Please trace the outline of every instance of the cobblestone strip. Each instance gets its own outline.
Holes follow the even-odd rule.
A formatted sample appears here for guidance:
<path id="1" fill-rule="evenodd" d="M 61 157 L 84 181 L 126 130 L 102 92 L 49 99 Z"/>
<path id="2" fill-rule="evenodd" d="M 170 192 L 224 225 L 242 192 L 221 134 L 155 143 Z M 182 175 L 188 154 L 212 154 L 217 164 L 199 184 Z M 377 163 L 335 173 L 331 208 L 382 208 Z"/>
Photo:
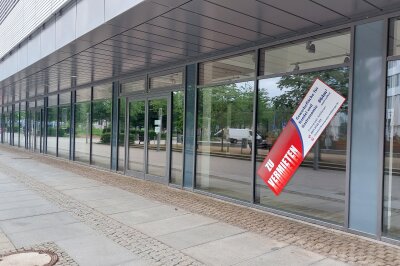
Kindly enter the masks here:
<path id="1" fill-rule="evenodd" d="M 26 185 L 40 194 L 48 200 L 55 203 L 98 232 L 104 235 L 118 244 L 124 247 L 136 255 L 145 260 L 152 265 L 201 265 L 201 263 L 188 256 L 137 230 L 107 216 L 58 191 L 40 182 L 17 170 L 0 162 L 0 168 L 2 172 Z"/>
<path id="2" fill-rule="evenodd" d="M 191 212 L 207 216 L 274 239 L 338 260 L 350 263 L 366 265 L 400 265 L 400 248 L 395 247 L 337 231 L 297 221 L 254 209 L 234 204 L 187 191 L 173 188 L 156 183 L 129 177 L 108 171 L 97 170 L 92 167 L 50 157 L 32 153 L 12 147 L 3 148 L 13 153 L 26 154 L 36 160 L 106 184 L 126 190 L 145 197 L 176 206 Z"/>

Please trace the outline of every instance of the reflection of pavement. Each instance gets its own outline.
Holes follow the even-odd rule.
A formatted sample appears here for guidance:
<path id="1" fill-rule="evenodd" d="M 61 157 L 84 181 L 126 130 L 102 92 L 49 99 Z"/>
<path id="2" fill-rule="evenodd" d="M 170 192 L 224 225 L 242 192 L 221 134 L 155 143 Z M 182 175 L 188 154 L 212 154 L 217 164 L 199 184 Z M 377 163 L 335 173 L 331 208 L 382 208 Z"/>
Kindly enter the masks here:
<path id="1" fill-rule="evenodd" d="M 387 195 L 384 199 L 384 217 L 389 217 L 389 221 L 388 222 L 386 218 L 384 220 L 386 225 L 387 223 L 390 227 L 388 231 L 390 232 L 388 233 L 395 235 L 400 236 L 400 176 L 393 176 L 391 180 L 391 185 L 390 183 L 392 193 L 391 198 L 391 202 L 388 202 L 388 200 Z M 384 181 L 386 188 L 386 192 L 389 185 L 389 180 L 387 174 Z M 388 206 L 391 206 L 390 210 L 389 212 Z"/>
<path id="2" fill-rule="evenodd" d="M 167 154 L 165 150 L 158 151 L 154 149 L 148 149 L 148 173 L 153 175 L 165 177 L 166 176 Z M 142 148 L 135 147 L 129 149 L 129 160 L 128 162 L 130 170 L 134 170 L 144 172 L 144 147 Z M 171 159 L 172 159 L 171 165 L 172 165 L 173 172 L 177 171 L 181 171 L 182 167 L 182 152 L 173 151 Z M 177 168 L 179 170 L 173 170 Z"/>
<path id="3" fill-rule="evenodd" d="M 297 172 L 282 194 L 278 198 L 273 195 L 260 178 L 257 177 L 257 192 L 259 195 L 261 204 L 271 207 L 279 208 L 287 211 L 303 213 L 303 214 L 340 223 L 343 223 L 344 209 L 345 175 L 345 171 L 321 170 L 314 170 L 311 168 L 301 167 Z M 197 164 L 197 185 L 211 192 L 245 200 L 250 202 L 251 192 L 251 162 L 233 158 L 213 157 L 209 157 L 205 155 L 198 155 Z M 210 177 L 206 176 L 209 170 Z"/>

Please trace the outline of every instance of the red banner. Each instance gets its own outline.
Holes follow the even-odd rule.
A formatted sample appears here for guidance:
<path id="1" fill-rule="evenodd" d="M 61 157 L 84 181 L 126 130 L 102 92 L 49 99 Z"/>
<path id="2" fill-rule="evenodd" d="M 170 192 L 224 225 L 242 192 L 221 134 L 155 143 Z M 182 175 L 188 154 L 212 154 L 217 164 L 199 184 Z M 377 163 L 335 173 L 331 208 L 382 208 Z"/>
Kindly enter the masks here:
<path id="1" fill-rule="evenodd" d="M 257 173 L 274 193 L 275 195 L 279 195 L 296 171 L 312 147 L 346 99 L 317 78 L 313 84 L 303 100 L 290 120 L 281 133 L 258 170 Z"/>

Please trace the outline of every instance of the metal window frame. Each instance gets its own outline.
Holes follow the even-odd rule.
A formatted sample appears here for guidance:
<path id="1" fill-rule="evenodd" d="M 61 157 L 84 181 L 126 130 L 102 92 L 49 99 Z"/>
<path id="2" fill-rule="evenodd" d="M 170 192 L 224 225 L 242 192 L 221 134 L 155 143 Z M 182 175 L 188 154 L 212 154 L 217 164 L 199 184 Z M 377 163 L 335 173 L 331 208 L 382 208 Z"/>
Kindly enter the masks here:
<path id="1" fill-rule="evenodd" d="M 199 64 L 204 62 L 197 62 L 196 92 L 195 123 L 196 128 L 195 133 L 195 145 L 197 146 L 197 130 L 198 126 L 197 122 L 198 108 L 198 93 L 200 89 L 207 87 L 211 87 L 249 81 L 254 81 L 253 118 L 253 126 L 256 133 L 257 125 L 257 119 L 258 109 L 257 101 L 259 80 L 291 74 L 298 74 L 321 71 L 343 67 L 349 67 L 349 81 L 348 114 L 347 137 L 346 167 L 345 178 L 345 194 L 344 219 L 343 224 L 338 224 L 329 221 L 325 221 L 320 219 L 273 208 L 256 203 L 256 170 L 255 159 L 256 155 L 255 142 L 256 134 L 253 134 L 252 153 L 252 166 L 251 195 L 250 206 L 267 210 L 271 212 L 280 214 L 285 216 L 326 226 L 344 231 L 349 231 L 348 225 L 349 211 L 349 201 L 350 165 L 349 163 L 351 151 L 351 121 L 352 114 L 351 101 L 353 78 L 354 46 L 354 25 L 347 27 L 342 27 L 338 30 L 334 31 L 324 31 L 324 33 L 316 34 L 306 37 L 298 37 L 295 41 L 301 41 L 314 36 L 322 36 L 327 37 L 331 35 L 335 32 L 342 33 L 348 32 L 350 35 L 350 62 L 307 69 L 296 71 L 280 73 L 276 73 L 269 75 L 259 75 L 260 61 L 260 54 L 262 49 L 266 49 L 272 47 L 278 47 L 282 45 L 286 45 L 291 42 L 285 42 L 270 46 L 258 47 L 255 49 L 242 52 L 237 52 L 231 55 L 216 58 L 208 61 L 218 61 L 218 59 L 233 57 L 237 55 L 254 52 L 257 59 L 255 62 L 255 76 L 252 78 L 246 78 L 234 80 L 229 80 L 221 82 L 202 84 L 199 83 Z M 196 188 L 197 166 L 197 147 L 193 153 L 195 153 L 194 164 L 194 174 L 193 191 L 219 198 L 247 205 L 250 203 L 244 201 L 225 196 L 219 195 Z"/>

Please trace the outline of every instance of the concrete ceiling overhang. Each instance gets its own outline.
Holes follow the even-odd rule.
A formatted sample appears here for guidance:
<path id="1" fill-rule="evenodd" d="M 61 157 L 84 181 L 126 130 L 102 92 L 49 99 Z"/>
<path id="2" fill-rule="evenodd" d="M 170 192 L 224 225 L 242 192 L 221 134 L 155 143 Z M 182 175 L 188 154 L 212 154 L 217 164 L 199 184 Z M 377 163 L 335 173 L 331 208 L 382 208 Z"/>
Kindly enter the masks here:
<path id="1" fill-rule="evenodd" d="M 20 92 L 46 86 L 54 88 L 67 89 L 71 87 L 71 76 L 76 76 L 76 85 L 79 86 L 128 74 L 142 73 L 149 70 L 172 66 L 200 58 L 255 45 L 276 41 L 280 39 L 335 26 L 370 17 L 377 16 L 400 9 L 400 0 L 246 0 L 146 0 L 46 57 L 0 82 L 0 88 L 14 95 Z"/>

